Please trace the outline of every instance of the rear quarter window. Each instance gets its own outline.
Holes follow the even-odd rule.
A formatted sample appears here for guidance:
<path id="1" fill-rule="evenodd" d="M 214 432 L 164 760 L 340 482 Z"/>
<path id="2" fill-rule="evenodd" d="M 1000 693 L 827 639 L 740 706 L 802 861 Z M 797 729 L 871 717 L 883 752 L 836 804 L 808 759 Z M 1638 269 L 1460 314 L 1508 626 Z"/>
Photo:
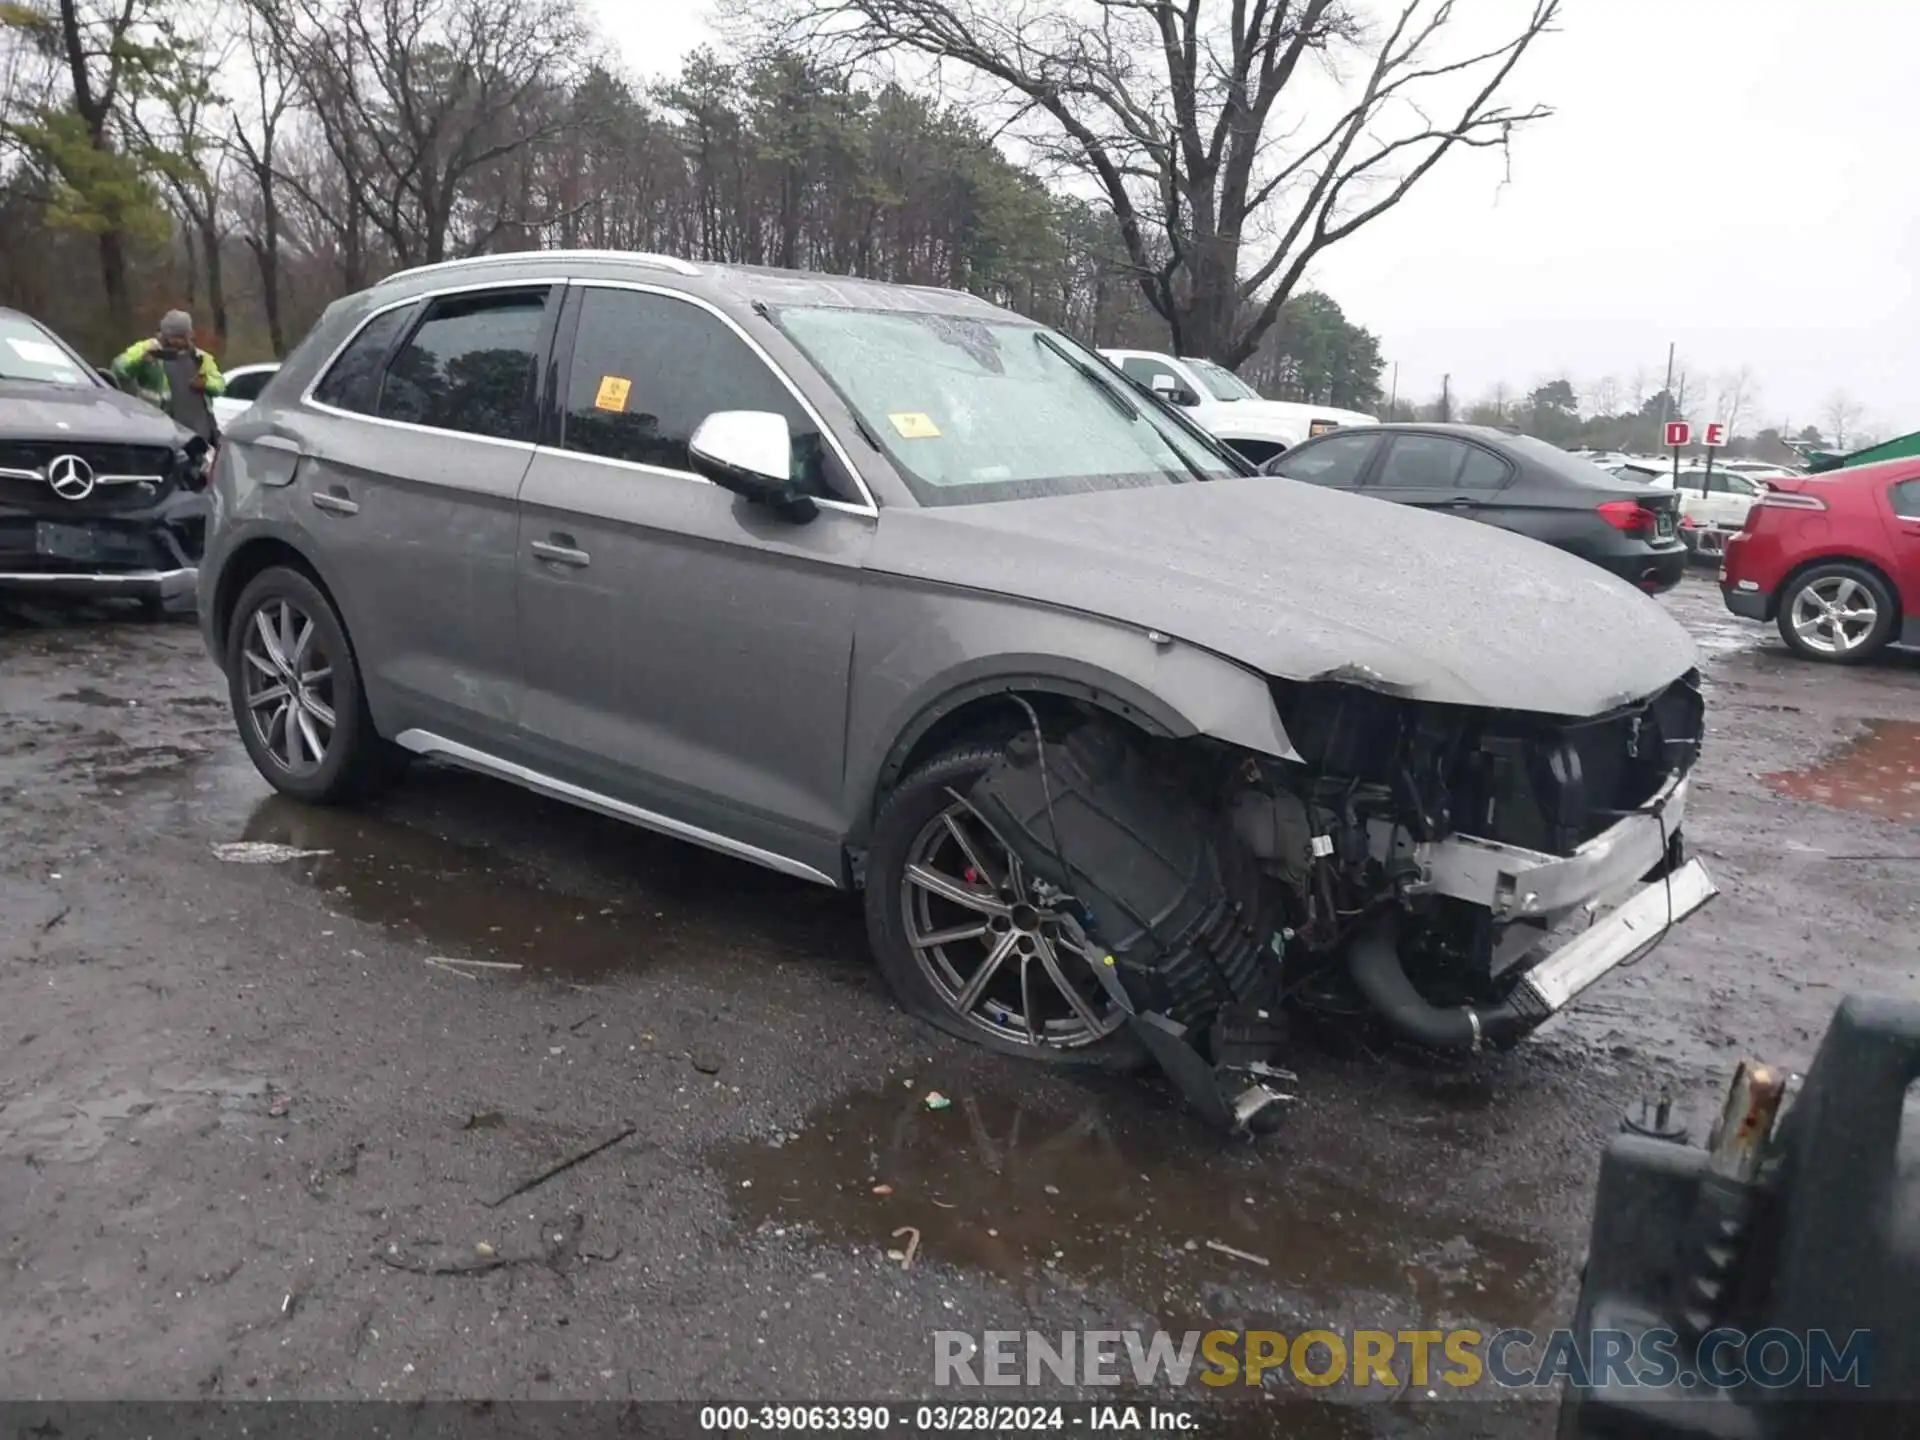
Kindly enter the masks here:
<path id="1" fill-rule="evenodd" d="M 1895 514 L 1903 519 L 1920 519 L 1920 477 L 1896 484 L 1889 489 L 1889 499 Z"/>
<path id="2" fill-rule="evenodd" d="M 404 304 L 381 313 L 365 324 L 336 360 L 312 392 L 316 403 L 360 414 L 373 414 L 377 407 L 383 363 L 388 350 L 413 313 L 414 305 Z"/>

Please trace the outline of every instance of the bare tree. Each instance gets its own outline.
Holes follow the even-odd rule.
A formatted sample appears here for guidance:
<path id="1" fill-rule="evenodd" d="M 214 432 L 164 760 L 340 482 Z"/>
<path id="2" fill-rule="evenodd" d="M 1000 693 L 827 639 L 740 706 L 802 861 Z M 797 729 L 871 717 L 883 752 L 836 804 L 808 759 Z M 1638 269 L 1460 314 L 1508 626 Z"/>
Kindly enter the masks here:
<path id="1" fill-rule="evenodd" d="M 539 103 L 548 87 L 567 84 L 585 39 L 578 12 L 568 0 L 285 0 L 280 38 L 294 56 L 327 149 L 369 222 L 401 265 L 439 261 L 455 250 L 476 254 L 506 226 L 509 216 L 491 216 L 466 233 L 454 234 L 464 189 L 473 178 L 553 134 L 561 110 Z"/>
<path id="2" fill-rule="evenodd" d="M 1515 129 L 1551 113 L 1543 106 L 1510 107 L 1497 98 L 1521 58 L 1558 15 L 1560 0 L 1535 0 L 1517 35 L 1482 50 L 1443 54 L 1455 0 L 1406 0 L 1388 23 L 1367 25 L 1348 0 L 1074 0 L 1050 7 L 1018 0 L 773 0 L 775 44 L 852 65 L 899 49 L 962 66 L 985 81 L 1037 154 L 1094 181 L 1116 218 L 1134 280 L 1171 329 L 1174 348 L 1236 366 L 1250 356 L 1315 257 L 1395 207 L 1452 149 L 1505 147 Z M 1311 95 L 1317 72 L 1357 60 L 1355 79 L 1330 106 Z M 728 0 L 741 32 L 767 33 L 768 0 Z M 1307 116 L 1281 133 L 1279 116 Z"/>
<path id="3" fill-rule="evenodd" d="M 1620 405 L 1620 386 L 1616 378 L 1610 374 L 1601 377 L 1589 387 L 1586 398 L 1591 414 L 1602 417 L 1612 417 L 1617 413 Z"/>
<path id="4" fill-rule="evenodd" d="M 287 353 L 281 305 L 281 253 L 283 226 L 278 158 L 281 138 L 298 93 L 292 58 L 284 39 L 283 0 L 243 0 L 247 65 L 251 94 L 247 97 L 244 113 L 236 106 L 229 141 L 251 181 L 256 209 L 242 235 L 260 275 L 263 310 L 274 355 L 281 358 Z"/>
<path id="5" fill-rule="evenodd" d="M 188 237 L 188 273 L 191 298 L 196 266 L 205 276 L 215 349 L 223 349 L 230 324 L 221 255 L 226 232 L 225 184 L 229 158 L 224 145 L 224 103 L 213 87 L 214 78 L 235 54 L 231 41 L 217 52 L 206 39 L 182 38 L 177 63 L 150 87 L 147 101 L 133 109 L 130 123 L 149 153 L 147 157 Z"/>
<path id="6" fill-rule="evenodd" d="M 1721 377 L 1716 407 L 1717 418 L 1725 423 L 1728 439 L 1738 434 L 1738 424 L 1743 414 L 1757 403 L 1760 389 L 1751 367 L 1744 364 Z"/>
<path id="7" fill-rule="evenodd" d="M 1847 448 L 1849 432 L 1857 427 L 1863 416 L 1864 408 L 1843 391 L 1835 391 L 1826 401 L 1820 413 L 1825 423 L 1826 432 L 1835 450 L 1843 451 Z"/>

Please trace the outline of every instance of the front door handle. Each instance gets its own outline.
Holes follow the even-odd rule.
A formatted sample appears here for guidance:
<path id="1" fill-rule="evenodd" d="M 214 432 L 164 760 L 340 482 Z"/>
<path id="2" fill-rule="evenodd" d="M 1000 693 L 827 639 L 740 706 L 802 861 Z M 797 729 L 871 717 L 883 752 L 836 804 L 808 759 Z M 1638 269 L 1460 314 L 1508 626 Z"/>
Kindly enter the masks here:
<path id="1" fill-rule="evenodd" d="M 328 491 L 314 491 L 311 496 L 312 504 L 316 507 L 329 512 L 346 516 L 356 515 L 359 511 L 360 505 L 343 492 L 336 488 Z"/>
<path id="2" fill-rule="evenodd" d="M 591 563 L 589 553 L 573 545 L 569 536 L 555 536 L 551 541 L 533 541 L 530 547 L 535 557 L 554 563 L 583 569 Z"/>

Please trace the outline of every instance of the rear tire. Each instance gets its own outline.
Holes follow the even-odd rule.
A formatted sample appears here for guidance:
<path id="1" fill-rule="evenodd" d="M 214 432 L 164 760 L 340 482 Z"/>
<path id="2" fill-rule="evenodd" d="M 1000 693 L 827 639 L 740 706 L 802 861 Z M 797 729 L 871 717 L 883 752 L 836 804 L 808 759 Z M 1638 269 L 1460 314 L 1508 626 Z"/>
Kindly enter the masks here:
<path id="1" fill-rule="evenodd" d="M 943 920 L 909 912 L 909 864 L 924 873 L 926 846 L 936 841 L 951 846 L 956 881 L 972 884 L 980 881 L 958 837 L 942 841 L 946 815 L 955 814 L 973 850 L 989 867 L 989 877 L 1020 881 L 1002 870 L 1007 848 L 980 819 L 958 803 L 1002 753 L 998 744 L 968 744 L 950 751 L 905 777 L 887 799 L 877 817 L 866 872 L 865 908 L 869 938 L 882 974 L 904 1009 L 950 1034 L 1008 1056 L 1063 1067 L 1124 1071 L 1140 1068 L 1149 1058 L 1121 1014 L 1112 1013 L 1076 953 L 1036 931 L 1029 940 L 1000 925 L 1003 916 L 981 917 L 982 935 L 929 947 L 926 935 L 970 927 L 968 907 L 941 900 Z M 1036 1016 L 1055 994 L 1042 949 L 1088 1005 L 1100 1025 L 1080 1024 L 1068 1001 L 1049 1009 L 1053 1025 L 1038 1045 L 1016 1038 L 1031 1004 Z M 991 986 L 964 1013 L 956 1003 L 1001 938 L 1018 947 L 1002 957 Z M 991 903 L 992 889 L 980 883 L 982 903 Z M 1014 906 L 1029 917 L 1033 906 Z"/>
<path id="2" fill-rule="evenodd" d="M 309 576 L 293 568 L 278 566 L 262 571 L 243 589 L 227 631 L 226 664 L 232 710 L 244 744 L 259 773 L 278 791 L 310 803 L 337 803 L 367 796 L 396 780 L 405 771 L 407 755 L 377 735 L 368 709 L 356 657 L 333 603 Z"/>
<path id="3" fill-rule="evenodd" d="M 1821 562 L 1793 576 L 1781 590 L 1776 622 L 1779 633 L 1788 647 L 1803 657 L 1827 663 L 1856 664 L 1872 659 L 1890 642 L 1899 622 L 1896 602 L 1886 583 L 1871 569 L 1850 561 Z"/>

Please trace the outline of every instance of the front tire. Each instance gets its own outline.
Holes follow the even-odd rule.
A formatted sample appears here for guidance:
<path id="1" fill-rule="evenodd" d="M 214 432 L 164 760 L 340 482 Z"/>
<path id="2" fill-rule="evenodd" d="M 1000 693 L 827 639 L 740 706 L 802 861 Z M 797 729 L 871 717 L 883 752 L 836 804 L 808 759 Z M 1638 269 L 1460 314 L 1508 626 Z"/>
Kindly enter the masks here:
<path id="1" fill-rule="evenodd" d="M 404 767 L 404 755 L 374 732 L 355 655 L 333 603 L 309 576 L 289 567 L 272 567 L 258 574 L 241 593 L 228 629 L 226 661 L 231 707 L 244 744 L 261 775 L 280 792 L 311 803 L 335 803 L 362 797 L 393 781 Z"/>
<path id="2" fill-rule="evenodd" d="M 1077 951 L 1036 899 L 1012 853 L 965 800 L 973 786 L 1001 754 L 998 746 L 974 744 L 952 750 L 906 777 L 888 797 L 876 820 L 866 873 L 865 907 L 869 937 L 883 975 L 903 1008 L 952 1035 L 1016 1058 L 1067 1067 L 1131 1070 L 1144 1064 L 1148 1056 L 1091 969 L 1096 960 Z"/>
<path id="3" fill-rule="evenodd" d="M 1897 603 L 1886 584 L 1874 571 L 1853 562 L 1835 561 L 1818 564 L 1793 577 L 1782 590 L 1776 624 L 1783 641 L 1800 656 L 1829 663 L 1858 664 L 1873 658 L 1890 642 L 1898 622 Z"/>

